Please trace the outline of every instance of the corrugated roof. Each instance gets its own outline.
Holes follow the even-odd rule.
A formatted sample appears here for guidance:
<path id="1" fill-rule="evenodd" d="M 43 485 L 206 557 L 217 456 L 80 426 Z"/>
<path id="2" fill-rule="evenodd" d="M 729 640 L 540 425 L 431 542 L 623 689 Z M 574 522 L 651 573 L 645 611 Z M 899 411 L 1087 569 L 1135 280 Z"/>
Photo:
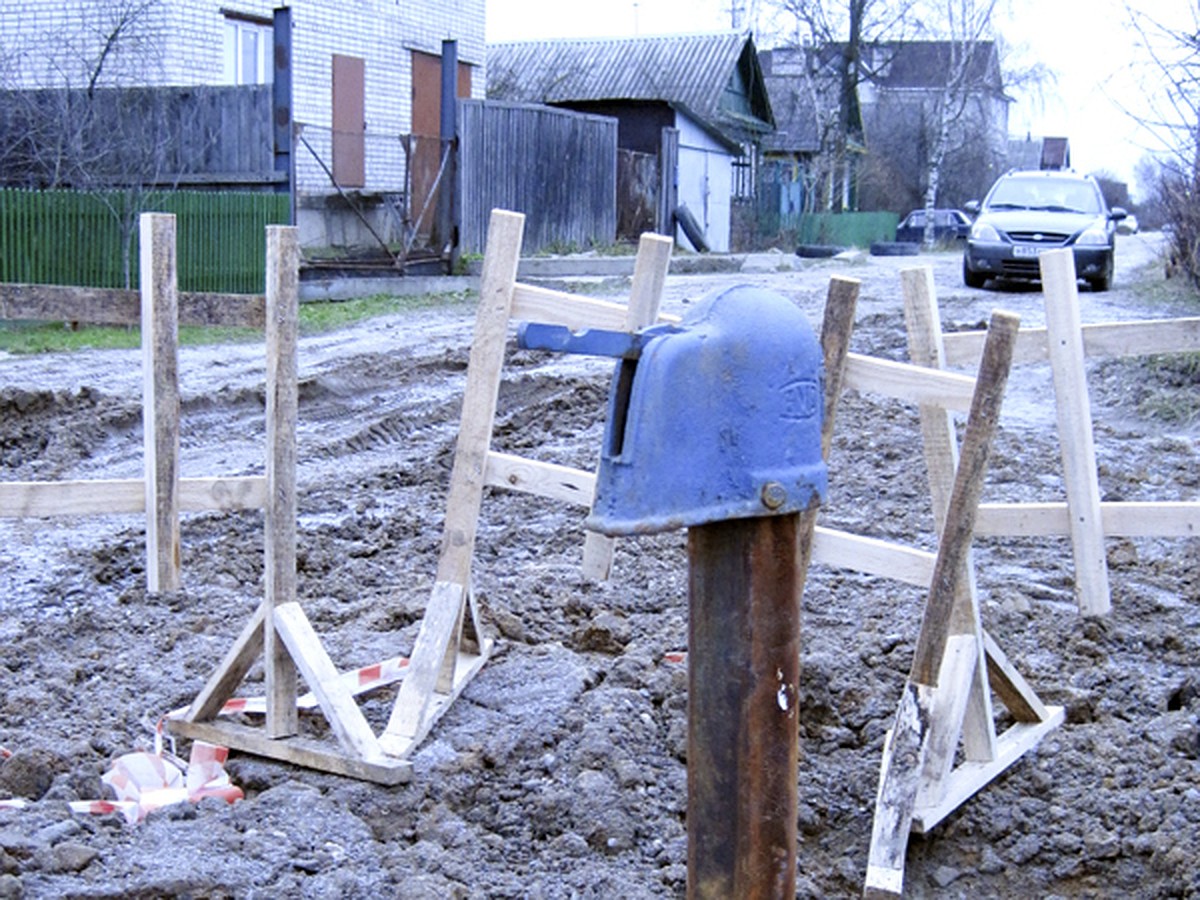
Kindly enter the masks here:
<path id="1" fill-rule="evenodd" d="M 488 47 L 488 97 L 500 100 L 556 104 L 620 100 L 665 102 L 711 124 L 727 124 L 754 127 L 771 126 L 773 122 L 752 42 L 745 34 L 728 33 L 631 38 L 572 39 L 494 44 Z M 725 90 L 748 49 L 750 58 L 746 73 L 755 115 L 748 117 L 721 106 Z"/>

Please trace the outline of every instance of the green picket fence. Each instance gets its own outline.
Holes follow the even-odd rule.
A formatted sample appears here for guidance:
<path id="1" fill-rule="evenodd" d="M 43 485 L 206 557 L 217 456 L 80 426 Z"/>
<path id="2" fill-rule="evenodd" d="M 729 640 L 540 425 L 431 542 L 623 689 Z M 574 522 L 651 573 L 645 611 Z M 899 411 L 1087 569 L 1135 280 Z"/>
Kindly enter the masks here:
<path id="1" fill-rule="evenodd" d="M 804 244 L 825 244 L 829 245 L 867 247 L 874 241 L 893 241 L 899 216 L 891 212 L 850 212 L 846 213 L 812 213 L 799 216 L 797 242 Z"/>
<path id="2" fill-rule="evenodd" d="M 133 230 L 129 246 L 130 286 L 138 285 L 138 211 L 170 212 L 177 216 L 177 265 L 181 291 L 262 293 L 265 275 L 265 226 L 286 223 L 289 212 L 288 196 L 283 194 L 179 191 L 136 194 L 121 191 L 89 192 L 0 189 L 0 282 L 71 285 L 120 288 L 126 286 L 123 223 Z"/>

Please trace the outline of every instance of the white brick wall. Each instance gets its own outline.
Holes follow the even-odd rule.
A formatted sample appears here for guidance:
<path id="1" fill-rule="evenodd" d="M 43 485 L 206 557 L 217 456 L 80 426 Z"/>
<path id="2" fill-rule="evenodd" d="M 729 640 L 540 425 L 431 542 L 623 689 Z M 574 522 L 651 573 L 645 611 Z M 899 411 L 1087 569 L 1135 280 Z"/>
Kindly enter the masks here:
<path id="1" fill-rule="evenodd" d="M 457 39 L 459 62 L 473 66 L 472 95 L 480 99 L 485 93 L 484 0 L 292 0 L 295 120 L 304 126 L 304 138 L 330 163 L 331 59 L 336 53 L 365 59 L 365 106 L 367 130 L 366 191 L 403 191 L 405 158 L 398 138 L 411 130 L 411 51 L 440 55 L 443 38 Z M 277 0 L 161 0 L 105 66 L 104 84 L 188 85 L 221 83 L 223 76 L 225 10 L 269 18 Z M 83 86 L 101 45 L 99 36 L 111 30 L 111 10 L 116 4 L 107 0 L 2 0 L 0 11 L 0 84 L 7 86 Z M 299 191 L 324 194 L 332 189 L 328 177 L 305 147 L 296 151 Z"/>

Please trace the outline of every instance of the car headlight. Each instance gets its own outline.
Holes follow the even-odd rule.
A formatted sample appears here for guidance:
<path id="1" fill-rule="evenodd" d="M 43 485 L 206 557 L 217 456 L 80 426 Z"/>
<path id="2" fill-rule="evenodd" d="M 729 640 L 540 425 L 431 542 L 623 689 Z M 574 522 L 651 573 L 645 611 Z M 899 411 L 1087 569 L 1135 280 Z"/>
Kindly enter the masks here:
<path id="1" fill-rule="evenodd" d="M 1000 241 L 1000 236 L 996 229 L 988 223 L 984 222 L 976 222 L 971 228 L 969 236 L 971 240 L 986 241 Z"/>
<path id="2" fill-rule="evenodd" d="M 1101 225 L 1093 225 L 1082 232 L 1076 240 L 1076 245 L 1087 245 L 1092 246 L 1108 244 L 1108 237 L 1106 229 Z"/>

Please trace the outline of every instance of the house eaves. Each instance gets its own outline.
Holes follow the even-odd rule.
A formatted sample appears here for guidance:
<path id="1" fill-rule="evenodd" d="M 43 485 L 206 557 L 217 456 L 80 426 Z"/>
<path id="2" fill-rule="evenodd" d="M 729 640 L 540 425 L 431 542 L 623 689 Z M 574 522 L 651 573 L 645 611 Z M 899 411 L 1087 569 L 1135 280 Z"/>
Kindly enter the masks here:
<path id="1" fill-rule="evenodd" d="M 747 35 L 730 32 L 717 34 L 522 42 L 488 45 L 488 96 L 492 99 L 562 105 L 608 101 L 638 101 L 661 102 L 688 113 L 698 124 L 732 142 L 751 140 L 774 129 L 774 121 L 753 42 Z"/>

